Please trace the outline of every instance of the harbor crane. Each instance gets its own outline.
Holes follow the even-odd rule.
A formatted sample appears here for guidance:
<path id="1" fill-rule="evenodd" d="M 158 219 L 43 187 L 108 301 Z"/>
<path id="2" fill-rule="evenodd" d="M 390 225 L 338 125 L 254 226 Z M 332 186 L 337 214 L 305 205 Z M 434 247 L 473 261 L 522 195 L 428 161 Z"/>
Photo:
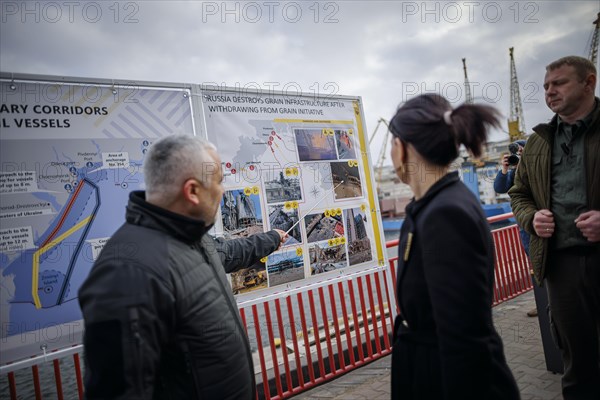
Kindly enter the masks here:
<path id="1" fill-rule="evenodd" d="M 462 58 L 463 67 L 464 73 L 465 96 L 465 103 L 468 104 L 473 104 L 473 99 L 470 86 L 470 83 L 468 79 L 466 63 L 466 58 Z"/>
<path id="2" fill-rule="evenodd" d="M 376 176 L 377 189 L 378 191 L 381 180 L 384 162 L 386 157 L 387 151 L 387 146 L 389 139 L 389 125 L 388 121 L 383 118 L 379 118 L 376 126 L 374 131 L 369 140 L 369 145 L 371 144 L 382 122 L 386 128 L 383 144 L 379 153 L 376 164 L 374 168 Z"/>
<path id="3" fill-rule="evenodd" d="M 597 58 L 599 42 L 600 28 L 600 12 L 598 12 L 596 20 L 592 23 L 595 25 L 590 42 L 590 45 L 588 58 L 595 66 L 597 63 Z"/>
<path id="4" fill-rule="evenodd" d="M 524 139 L 526 131 L 520 94 L 516 68 L 514 57 L 514 47 L 509 47 L 510 63 L 510 113 L 508 121 L 508 131 L 511 143 L 517 140 Z"/>
<path id="5" fill-rule="evenodd" d="M 466 62 L 466 58 L 462 58 L 463 69 L 464 73 L 465 98 L 465 104 L 473 104 L 474 102 L 468 77 L 467 70 Z M 483 167 L 487 160 L 484 158 L 479 158 L 477 159 L 472 159 L 471 162 L 477 167 Z M 466 162 L 469 157 L 463 157 Z"/>

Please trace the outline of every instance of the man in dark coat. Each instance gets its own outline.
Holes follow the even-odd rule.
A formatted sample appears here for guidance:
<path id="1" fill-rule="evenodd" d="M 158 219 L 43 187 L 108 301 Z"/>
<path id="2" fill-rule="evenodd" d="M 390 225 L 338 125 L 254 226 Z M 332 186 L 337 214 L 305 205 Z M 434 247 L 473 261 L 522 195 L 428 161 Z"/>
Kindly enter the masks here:
<path id="1" fill-rule="evenodd" d="M 287 235 L 281 231 L 272 231 L 247 238 L 228 241 L 216 240 L 206 233 L 215 221 L 219 204 L 223 194 L 221 163 L 213 145 L 199 138 L 185 135 L 173 135 L 156 142 L 145 157 L 144 168 L 146 192 L 132 192 L 126 212 L 126 222 L 108 241 L 79 292 L 79 300 L 85 323 L 84 345 L 86 366 L 85 388 L 88 399 L 253 399 L 255 394 L 254 370 L 250 347 L 225 273 L 248 267 L 278 248 Z"/>

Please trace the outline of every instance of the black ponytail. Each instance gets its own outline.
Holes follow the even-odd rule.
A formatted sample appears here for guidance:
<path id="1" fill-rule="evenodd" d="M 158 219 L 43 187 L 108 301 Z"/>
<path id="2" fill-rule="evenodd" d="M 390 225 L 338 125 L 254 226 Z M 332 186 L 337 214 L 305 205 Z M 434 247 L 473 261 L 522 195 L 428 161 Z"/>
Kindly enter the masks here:
<path id="1" fill-rule="evenodd" d="M 492 127 L 500 128 L 500 114 L 498 110 L 490 106 L 486 105 L 463 104 L 457 108 L 452 112 L 452 127 L 458 144 L 462 144 L 476 157 L 482 156 L 483 147 L 487 141 L 488 129 Z"/>
<path id="2" fill-rule="evenodd" d="M 410 144 L 426 159 L 435 165 L 446 166 L 458 157 L 458 148 L 461 143 L 476 157 L 481 156 L 483 146 L 486 142 L 489 127 L 500 127 L 499 113 L 495 108 L 485 105 L 464 104 L 453 110 L 449 102 L 442 96 L 435 94 L 425 94 L 410 100 L 400 107 L 390 122 L 390 130 L 393 135 Z"/>

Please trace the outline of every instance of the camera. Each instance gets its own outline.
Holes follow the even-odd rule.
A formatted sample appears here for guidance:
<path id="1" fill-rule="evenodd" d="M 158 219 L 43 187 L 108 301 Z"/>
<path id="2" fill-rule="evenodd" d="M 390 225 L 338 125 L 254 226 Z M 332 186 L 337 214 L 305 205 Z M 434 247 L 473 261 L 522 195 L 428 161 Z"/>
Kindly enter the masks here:
<path id="1" fill-rule="evenodd" d="M 510 154 L 508 158 L 508 162 L 509 166 L 514 166 L 518 164 L 520 160 L 520 157 L 518 153 L 520 144 L 515 142 L 508 145 L 508 149 L 510 153 Z"/>

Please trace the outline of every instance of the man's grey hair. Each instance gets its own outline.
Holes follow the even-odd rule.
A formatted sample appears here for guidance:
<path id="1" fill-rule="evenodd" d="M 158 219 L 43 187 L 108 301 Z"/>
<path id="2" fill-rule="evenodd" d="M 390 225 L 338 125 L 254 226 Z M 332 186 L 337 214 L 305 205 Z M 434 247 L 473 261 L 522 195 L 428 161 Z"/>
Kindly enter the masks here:
<path id="1" fill-rule="evenodd" d="M 206 186 L 210 175 L 216 173 L 221 166 L 216 164 L 207 150 L 217 150 L 213 144 L 197 136 L 178 134 L 165 137 L 152 144 L 145 157 L 143 168 L 147 197 L 151 197 L 169 200 L 176 196 L 184 182 L 191 178 L 195 178 Z"/>
<path id="2" fill-rule="evenodd" d="M 548 72 L 561 67 L 564 65 L 571 66 L 574 68 L 577 75 L 580 80 L 581 81 L 585 80 L 589 74 L 597 75 L 596 67 L 591 61 L 583 57 L 577 56 L 567 56 L 559 59 L 553 62 L 546 66 L 546 70 Z"/>

